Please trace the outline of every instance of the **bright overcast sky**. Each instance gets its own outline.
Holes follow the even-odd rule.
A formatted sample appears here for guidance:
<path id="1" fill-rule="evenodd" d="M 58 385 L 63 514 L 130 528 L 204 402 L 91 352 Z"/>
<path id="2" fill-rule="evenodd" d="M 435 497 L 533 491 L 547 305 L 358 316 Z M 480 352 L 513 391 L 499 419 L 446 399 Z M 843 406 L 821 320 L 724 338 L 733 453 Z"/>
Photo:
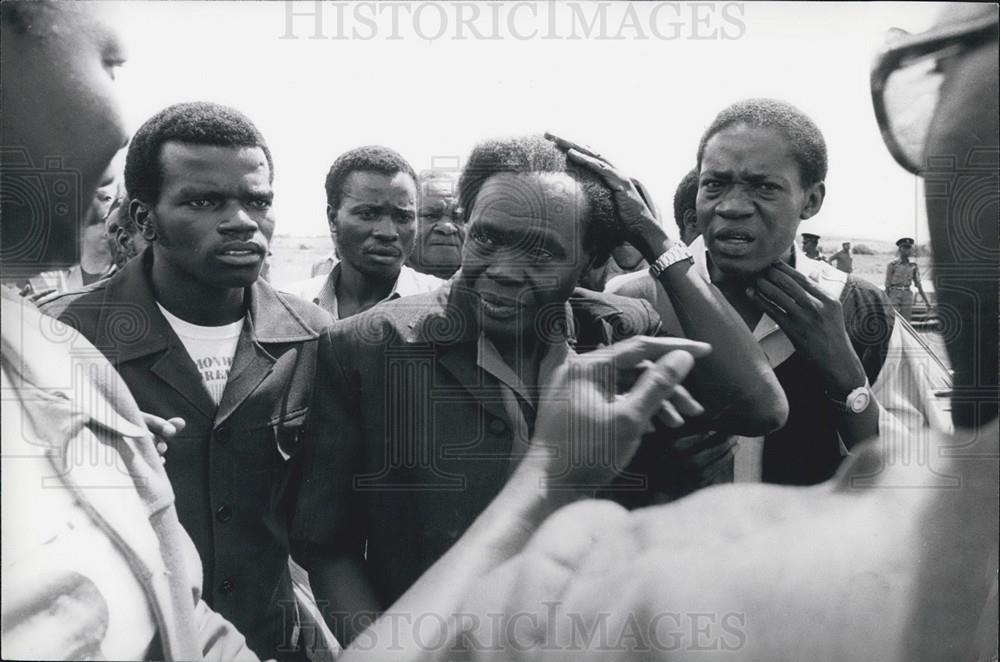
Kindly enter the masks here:
<path id="1" fill-rule="evenodd" d="M 825 134 L 831 159 L 823 212 L 801 228 L 833 237 L 887 240 L 906 234 L 927 240 L 918 180 L 897 166 L 884 147 L 872 113 L 868 80 L 871 62 L 888 27 L 924 30 L 940 9 L 933 3 L 488 3 L 474 7 L 472 3 L 322 3 L 318 14 L 314 2 L 135 2 L 114 5 L 130 58 L 119 79 L 127 116 L 133 128 L 162 107 L 180 101 L 209 100 L 232 105 L 249 115 L 264 133 L 274 157 L 279 234 L 325 234 L 323 178 L 331 162 L 345 149 L 378 142 L 401 152 L 418 170 L 463 160 L 475 142 L 484 137 L 553 131 L 594 146 L 627 172 L 645 182 L 668 216 L 675 185 L 694 162 L 698 137 L 717 112 L 727 104 L 749 96 L 772 96 L 790 101 L 811 115 Z"/>

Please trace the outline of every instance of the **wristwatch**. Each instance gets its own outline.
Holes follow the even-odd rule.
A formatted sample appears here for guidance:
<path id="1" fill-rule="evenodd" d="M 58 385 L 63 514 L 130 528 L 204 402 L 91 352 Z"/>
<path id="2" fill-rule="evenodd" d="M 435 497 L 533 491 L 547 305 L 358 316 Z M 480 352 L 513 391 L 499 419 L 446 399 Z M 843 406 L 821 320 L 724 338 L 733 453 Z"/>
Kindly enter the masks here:
<path id="1" fill-rule="evenodd" d="M 838 411 L 846 412 L 856 414 L 862 414 L 868 407 L 872 399 L 868 382 L 866 380 L 865 384 L 850 391 L 843 400 L 830 397 L 830 400 Z"/>
<path id="2" fill-rule="evenodd" d="M 662 272 L 674 264 L 682 261 L 687 260 L 693 263 L 693 258 L 687 246 L 681 242 L 677 242 L 673 246 L 663 253 L 650 265 L 649 270 L 654 279 L 658 279 Z"/>

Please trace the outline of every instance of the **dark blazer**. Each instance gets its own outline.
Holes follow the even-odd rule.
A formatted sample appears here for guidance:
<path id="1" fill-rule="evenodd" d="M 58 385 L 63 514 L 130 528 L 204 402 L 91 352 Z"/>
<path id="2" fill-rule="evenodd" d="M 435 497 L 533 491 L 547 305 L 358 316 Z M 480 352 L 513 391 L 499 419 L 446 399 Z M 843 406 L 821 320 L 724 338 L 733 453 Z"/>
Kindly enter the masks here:
<path id="1" fill-rule="evenodd" d="M 514 424 L 507 412 L 498 380 L 477 366 L 478 321 L 454 301 L 453 281 L 437 291 L 388 302 L 336 324 L 330 330 L 340 375 L 332 381 L 339 425 L 338 449 L 360 448 L 361 467 L 354 479 L 354 501 L 335 504 L 334 509 L 352 508 L 338 518 L 348 526 L 337 537 L 352 543 L 359 558 L 367 540 L 365 567 L 380 601 L 387 607 L 451 546 L 498 493 L 513 467 Z M 647 302 L 580 290 L 570 299 L 577 351 L 583 351 L 638 334 L 656 334 L 660 319 Z M 601 496 L 611 496 L 632 507 L 677 496 L 670 471 L 678 466 L 669 456 L 670 444 L 643 444 L 627 475 Z"/>
<path id="2" fill-rule="evenodd" d="M 142 410 L 164 417 L 181 416 L 188 425 L 169 445 L 165 467 L 175 492 L 178 516 L 198 549 L 204 570 L 205 601 L 244 632 L 252 649 L 262 657 L 273 657 L 293 630 L 295 607 L 287 566 L 289 552 L 298 541 L 329 544 L 335 523 L 326 517 L 325 506 L 332 498 L 323 469 L 329 462 L 323 458 L 332 435 L 330 415 L 314 395 L 315 384 L 327 381 L 321 366 L 330 338 L 321 331 L 330 323 L 327 314 L 315 305 L 276 292 L 262 279 L 246 290 L 247 316 L 235 355 L 227 385 L 218 408 L 212 401 L 191 358 L 155 304 L 148 274 L 148 252 L 111 278 L 78 293 L 69 293 L 46 304 L 50 310 L 60 310 L 59 319 L 87 337 L 116 366 Z"/>

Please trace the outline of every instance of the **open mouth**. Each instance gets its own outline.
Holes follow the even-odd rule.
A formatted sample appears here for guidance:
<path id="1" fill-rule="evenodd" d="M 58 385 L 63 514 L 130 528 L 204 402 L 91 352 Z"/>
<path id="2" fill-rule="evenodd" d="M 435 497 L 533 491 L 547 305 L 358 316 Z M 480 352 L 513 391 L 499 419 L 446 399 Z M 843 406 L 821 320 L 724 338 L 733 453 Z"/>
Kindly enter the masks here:
<path id="1" fill-rule="evenodd" d="M 515 300 L 488 292 L 481 292 L 480 297 L 481 305 L 484 312 L 490 317 L 497 319 L 509 319 L 517 315 L 519 307 Z"/>
<path id="2" fill-rule="evenodd" d="M 713 243 L 720 252 L 731 255 L 742 255 L 749 251 L 756 238 L 749 232 L 739 229 L 723 229 L 713 234 Z"/>

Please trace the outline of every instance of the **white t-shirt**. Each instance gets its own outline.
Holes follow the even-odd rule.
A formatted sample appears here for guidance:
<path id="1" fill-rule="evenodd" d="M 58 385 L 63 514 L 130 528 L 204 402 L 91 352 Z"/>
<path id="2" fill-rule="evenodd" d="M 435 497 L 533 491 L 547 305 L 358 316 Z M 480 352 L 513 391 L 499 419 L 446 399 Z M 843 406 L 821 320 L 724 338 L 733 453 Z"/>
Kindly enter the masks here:
<path id="1" fill-rule="evenodd" d="M 190 323 L 175 316 L 157 303 L 161 312 L 181 341 L 195 364 L 208 391 L 217 406 L 220 402 L 226 385 L 240 335 L 245 319 L 221 326 L 203 326 Z"/>

